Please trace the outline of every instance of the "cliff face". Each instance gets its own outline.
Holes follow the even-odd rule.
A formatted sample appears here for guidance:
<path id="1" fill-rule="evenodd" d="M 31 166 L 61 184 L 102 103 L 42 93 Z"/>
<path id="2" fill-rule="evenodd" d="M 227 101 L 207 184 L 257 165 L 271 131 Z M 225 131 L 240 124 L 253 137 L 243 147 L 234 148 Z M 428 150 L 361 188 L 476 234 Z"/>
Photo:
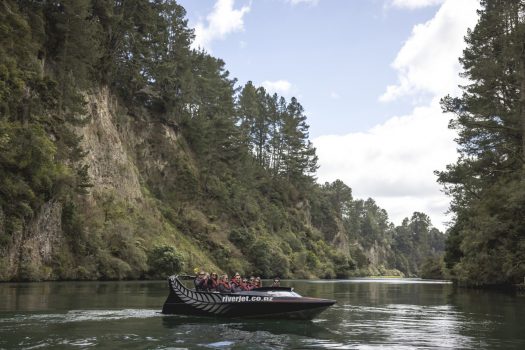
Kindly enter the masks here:
<path id="1" fill-rule="evenodd" d="M 11 235 L 12 239 L 7 248 L 7 254 L 0 259 L 0 280 L 20 279 L 25 280 L 59 279 L 128 278 L 144 277 L 147 272 L 146 250 L 158 243 L 167 243 L 179 246 L 191 253 L 191 262 L 195 264 L 214 266 L 193 244 L 187 240 L 165 219 L 155 198 L 149 193 L 146 183 L 171 166 L 162 154 L 156 154 L 151 144 L 162 142 L 167 147 L 166 152 L 173 154 L 181 153 L 177 135 L 173 128 L 144 119 L 131 118 L 106 89 L 102 88 L 95 93 L 87 96 L 88 123 L 75 131 L 82 138 L 81 146 L 87 153 L 83 161 L 87 165 L 91 186 L 88 193 L 67 201 L 57 199 L 44 203 L 33 218 L 27 221 L 18 231 Z M 74 207 L 75 223 L 63 228 L 63 205 Z M 101 264 L 116 264 L 109 273 L 99 271 Z M 100 251 L 95 254 L 101 256 L 90 259 L 82 255 L 96 249 Z M 4 215 L 0 209 L 0 231 L 4 230 Z M 121 256 L 117 249 L 130 249 L 128 256 Z M 78 241 L 90 241 L 101 246 L 85 248 L 87 243 Z M 110 259 L 105 262 L 100 262 L 101 257 Z"/>
<path id="2" fill-rule="evenodd" d="M 263 275 L 276 274 L 293 277 L 330 277 L 354 275 L 403 275 L 391 266 L 393 252 L 390 244 L 375 242 L 364 247 L 359 239 L 350 240 L 348 231 L 341 218 L 331 217 L 332 227 L 327 229 L 312 223 L 312 209 L 308 199 L 298 199 L 289 207 L 277 207 L 256 192 L 231 191 L 229 202 L 243 199 L 239 206 L 253 223 L 240 223 L 236 212 L 221 206 L 213 196 L 206 194 L 210 186 L 223 186 L 219 183 L 202 182 L 202 170 L 175 124 L 168 124 L 152 117 L 145 111 L 127 111 L 105 87 L 87 96 L 88 123 L 76 129 L 86 155 L 82 162 L 87 165 L 91 186 L 87 193 L 71 198 L 58 198 L 46 202 L 30 220 L 13 235 L 5 256 L 0 259 L 0 280 L 107 279 L 161 277 L 164 270 L 155 271 L 156 259 L 168 259 L 170 268 L 178 258 L 184 270 L 191 271 L 196 267 L 204 267 L 209 270 L 254 272 Z M 166 247 L 176 247 L 177 256 L 155 256 Z M 266 217 L 257 212 L 275 207 L 273 217 Z M 0 230 L 4 221 L 0 210 Z"/>
<path id="3" fill-rule="evenodd" d="M 95 94 L 87 96 L 90 122 L 85 126 L 77 131 L 82 137 L 82 146 L 88 153 L 85 159 L 93 186 L 88 197 L 96 202 L 97 196 L 103 193 L 113 193 L 116 198 L 133 204 L 144 203 L 144 196 L 141 187 L 138 170 L 133 155 L 133 142 L 138 137 L 131 132 L 129 123 L 118 131 L 116 111 L 118 111 L 118 103 L 111 96 L 107 89 L 103 88 Z"/>
<path id="4" fill-rule="evenodd" d="M 33 275 L 45 279 L 49 279 L 51 274 L 51 270 L 50 266 L 55 252 L 64 243 L 61 223 L 62 205 L 57 202 L 51 201 L 44 204 L 36 216 L 19 232 L 15 235 L 4 261 L 2 275 L 2 279 L 7 280 L 14 278 L 27 279 L 32 279 Z"/>

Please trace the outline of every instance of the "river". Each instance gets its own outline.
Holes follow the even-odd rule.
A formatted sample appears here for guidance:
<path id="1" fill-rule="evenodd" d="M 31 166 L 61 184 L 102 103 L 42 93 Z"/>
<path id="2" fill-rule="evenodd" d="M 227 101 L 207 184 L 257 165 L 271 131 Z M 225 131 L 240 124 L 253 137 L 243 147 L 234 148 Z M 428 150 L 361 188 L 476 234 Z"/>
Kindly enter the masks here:
<path id="1" fill-rule="evenodd" d="M 0 284 L 0 349 L 33 349 L 42 348 L 65 349 L 117 348 L 138 349 L 343 349 L 525 349 L 525 295 L 488 291 L 458 289 L 446 282 L 405 279 L 353 279 L 332 281 L 312 281 L 294 280 L 282 281 L 282 286 L 293 286 L 301 295 L 335 299 L 338 303 L 312 321 L 237 320 L 175 316 L 166 316 L 159 313 L 168 291 L 166 281 L 9 283 Z"/>

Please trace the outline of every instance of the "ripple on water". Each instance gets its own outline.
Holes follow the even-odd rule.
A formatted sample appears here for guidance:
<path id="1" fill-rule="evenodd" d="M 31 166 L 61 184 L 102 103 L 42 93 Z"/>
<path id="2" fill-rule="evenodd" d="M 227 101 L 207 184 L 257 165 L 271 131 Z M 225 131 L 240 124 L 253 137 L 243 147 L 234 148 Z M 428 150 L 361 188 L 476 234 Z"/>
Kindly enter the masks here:
<path id="1" fill-rule="evenodd" d="M 349 317 L 341 322 L 341 327 L 347 329 L 349 335 L 357 339 L 364 337 L 377 340 L 381 345 L 390 344 L 388 348 L 397 348 L 401 349 L 410 348 L 474 348 L 481 345 L 478 340 L 475 344 L 471 337 L 463 335 L 465 324 L 475 329 L 480 329 L 493 327 L 494 323 L 483 321 L 475 322 L 471 319 L 466 322 L 466 314 L 455 311 L 453 307 L 447 305 L 433 306 L 410 305 L 404 304 L 390 304 L 383 306 L 369 306 L 341 305 L 340 308 L 347 312 Z M 363 346 L 356 346 L 357 349 Z"/>
<path id="2" fill-rule="evenodd" d="M 59 323 L 65 323 L 93 321 L 115 320 L 133 318 L 146 318 L 163 316 L 158 310 L 144 309 L 123 309 L 121 310 L 71 310 L 65 313 L 53 313 L 37 314 L 33 313 L 29 314 L 17 314 L 0 318 L 0 330 L 23 325 L 28 325 L 36 323 L 54 324 Z"/>

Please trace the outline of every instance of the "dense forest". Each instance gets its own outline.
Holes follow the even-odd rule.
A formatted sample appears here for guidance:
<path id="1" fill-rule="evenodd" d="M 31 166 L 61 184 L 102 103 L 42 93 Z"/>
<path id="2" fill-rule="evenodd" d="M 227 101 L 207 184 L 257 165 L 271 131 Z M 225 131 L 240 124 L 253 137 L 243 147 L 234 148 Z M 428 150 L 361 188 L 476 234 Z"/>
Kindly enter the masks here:
<path id="1" fill-rule="evenodd" d="M 297 98 L 285 99 L 249 82 L 240 87 L 225 68 L 225 62 L 205 52 L 189 48 L 195 35 L 185 19 L 185 10 L 173 0 L 5 0 L 0 3 L 0 280 L 164 278 L 169 273 L 197 268 L 258 274 L 262 276 L 335 278 L 368 275 L 440 276 L 446 236 L 433 227 L 427 214 L 416 212 L 396 227 L 373 199 L 353 199 L 351 188 L 339 180 L 323 184 L 316 183 L 317 156 L 310 140 L 306 114 Z M 446 183 L 466 166 L 477 177 L 474 192 L 490 191 L 508 201 L 505 207 L 496 201 L 475 203 L 465 185 L 452 187 L 456 205 L 495 206 L 506 214 L 510 205 L 518 213 L 518 191 L 505 185 L 523 181 L 513 169 L 523 165 L 522 153 L 508 153 L 508 160 L 496 154 L 488 161 L 501 161 L 509 166 L 508 172 L 479 174 L 481 159 L 458 165 L 439 176 Z M 458 262 L 467 219 L 477 209 L 460 213 L 448 244 L 447 264 Z M 509 139 L 494 139 L 506 149 L 515 145 L 509 130 Z M 450 109 L 466 102 L 466 98 L 446 102 Z M 505 123 L 504 116 L 491 120 L 496 127 Z M 499 68 L 506 71 L 517 62 L 507 61 Z M 495 90 L 501 87 L 495 81 L 487 84 Z M 519 80 L 519 71 L 508 79 Z M 461 251 L 465 263 L 469 252 Z M 484 41 L 471 34 L 470 40 Z"/>
<path id="2" fill-rule="evenodd" d="M 463 76 L 468 79 L 468 84 L 462 87 L 463 95 L 457 98 L 447 96 L 442 101 L 443 111 L 454 113 L 456 117 L 450 121 L 450 127 L 457 131 L 460 156 L 456 163 L 448 166 L 446 170 L 438 173 L 439 179 L 452 199 L 451 210 L 455 217 L 446 244 L 446 266 L 452 277 L 461 284 L 472 285 L 502 285 L 522 282 L 525 275 L 525 22 L 524 18 L 525 4 L 518 0 L 483 0 L 481 4 L 478 25 L 466 35 L 467 46 L 460 60 L 463 67 Z"/>

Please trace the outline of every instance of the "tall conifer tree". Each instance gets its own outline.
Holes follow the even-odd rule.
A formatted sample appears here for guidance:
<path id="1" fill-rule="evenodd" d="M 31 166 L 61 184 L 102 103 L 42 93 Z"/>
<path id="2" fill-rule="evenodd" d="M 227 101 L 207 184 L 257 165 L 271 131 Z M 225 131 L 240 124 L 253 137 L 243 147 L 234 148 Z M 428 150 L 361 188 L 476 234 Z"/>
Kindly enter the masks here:
<path id="1" fill-rule="evenodd" d="M 492 284 L 511 283 L 521 280 L 525 274 L 525 156 L 525 28 L 523 0 L 486 0 L 481 3 L 482 7 L 478 24 L 466 37 L 467 46 L 461 59 L 465 76 L 469 82 L 464 88 L 461 98 L 445 97 L 442 102 L 444 111 L 454 113 L 456 117 L 449 126 L 457 131 L 460 156 L 458 162 L 447 167 L 447 171 L 439 173 L 439 180 L 452 197 L 451 209 L 455 216 L 447 244 L 446 262 L 457 280 L 470 284 Z"/>

